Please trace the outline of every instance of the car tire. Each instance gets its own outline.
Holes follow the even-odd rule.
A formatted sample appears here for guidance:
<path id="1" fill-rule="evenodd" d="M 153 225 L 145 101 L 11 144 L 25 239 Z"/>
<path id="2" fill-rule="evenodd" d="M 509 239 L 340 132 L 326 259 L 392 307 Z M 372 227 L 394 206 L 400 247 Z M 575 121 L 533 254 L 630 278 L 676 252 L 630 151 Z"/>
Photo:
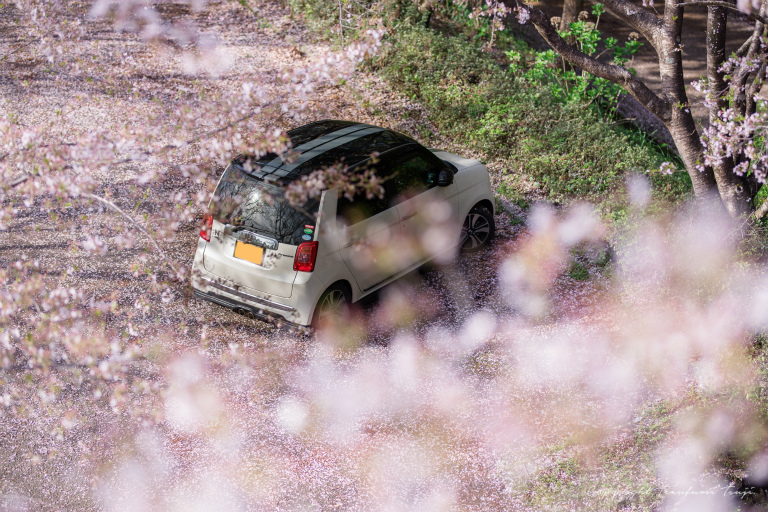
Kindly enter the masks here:
<path id="1" fill-rule="evenodd" d="M 313 317 L 312 325 L 315 329 L 333 323 L 338 323 L 345 320 L 349 316 L 351 303 L 351 294 L 347 286 L 342 283 L 336 283 L 324 291 L 317 303 Z"/>
<path id="2" fill-rule="evenodd" d="M 469 253 L 478 251 L 484 247 L 488 246 L 495 234 L 495 224 L 493 216 L 487 208 L 479 206 L 475 206 L 469 213 L 465 219 L 462 227 L 460 239 L 460 248 L 462 252 Z"/>

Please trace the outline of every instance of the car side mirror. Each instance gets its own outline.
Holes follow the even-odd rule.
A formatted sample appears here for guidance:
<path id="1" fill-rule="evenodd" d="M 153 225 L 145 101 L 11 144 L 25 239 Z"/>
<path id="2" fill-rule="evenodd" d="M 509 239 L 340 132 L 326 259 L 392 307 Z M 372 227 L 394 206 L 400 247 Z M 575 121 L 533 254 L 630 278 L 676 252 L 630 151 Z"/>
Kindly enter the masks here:
<path id="1" fill-rule="evenodd" d="M 445 168 L 441 169 L 439 173 L 437 185 L 441 187 L 445 187 L 451 185 L 454 180 L 454 174 L 452 170 Z"/>

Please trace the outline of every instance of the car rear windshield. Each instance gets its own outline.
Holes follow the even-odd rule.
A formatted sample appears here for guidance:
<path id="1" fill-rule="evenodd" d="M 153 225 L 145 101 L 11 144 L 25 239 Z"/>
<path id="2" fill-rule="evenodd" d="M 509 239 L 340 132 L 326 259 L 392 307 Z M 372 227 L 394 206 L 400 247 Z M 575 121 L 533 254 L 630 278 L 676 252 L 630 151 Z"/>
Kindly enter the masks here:
<path id="1" fill-rule="evenodd" d="M 306 226 L 314 228 L 319 206 L 319 199 L 313 199 L 305 205 L 293 206 L 285 199 L 282 187 L 255 177 L 248 173 L 235 161 L 226 170 L 215 192 L 212 208 L 215 219 L 236 229 L 246 229 L 252 232 L 275 239 L 280 243 L 297 245 L 304 241 L 302 237 Z"/>

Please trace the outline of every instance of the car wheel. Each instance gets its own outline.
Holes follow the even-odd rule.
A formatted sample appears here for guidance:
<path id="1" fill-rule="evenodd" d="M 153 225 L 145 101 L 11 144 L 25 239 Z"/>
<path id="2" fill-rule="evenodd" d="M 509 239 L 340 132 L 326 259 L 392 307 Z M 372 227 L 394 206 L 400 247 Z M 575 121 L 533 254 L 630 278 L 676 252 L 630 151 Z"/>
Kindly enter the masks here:
<path id="1" fill-rule="evenodd" d="M 348 289 L 342 283 L 337 283 L 328 288 L 321 296 L 317 304 L 313 318 L 312 325 L 315 327 L 320 327 L 342 321 L 349 313 L 351 302 L 351 295 Z"/>
<path id="2" fill-rule="evenodd" d="M 493 216 L 485 207 L 475 207 L 469 213 L 466 218 L 462 227 L 460 242 L 460 247 L 463 252 L 475 252 L 488 245 L 495 233 L 495 225 Z"/>

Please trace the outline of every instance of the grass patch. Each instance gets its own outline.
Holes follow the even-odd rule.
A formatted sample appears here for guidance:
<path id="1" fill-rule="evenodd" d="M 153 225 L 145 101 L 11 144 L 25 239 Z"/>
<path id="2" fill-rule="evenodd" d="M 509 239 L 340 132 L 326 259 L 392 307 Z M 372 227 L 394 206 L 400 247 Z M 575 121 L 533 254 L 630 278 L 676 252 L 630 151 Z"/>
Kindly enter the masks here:
<path id="1" fill-rule="evenodd" d="M 538 472 L 521 488 L 515 489 L 526 497 L 527 504 L 538 510 L 560 510 L 565 502 L 580 510 L 650 510 L 659 505 L 664 495 L 656 475 L 654 451 L 671 433 L 673 412 L 667 403 L 662 402 L 649 405 L 635 422 L 612 442 L 594 446 L 587 450 L 553 446 L 548 458 L 557 460 L 542 471 Z"/>
<path id="2" fill-rule="evenodd" d="M 573 261 L 569 269 L 568 273 L 569 277 L 577 281 L 584 281 L 589 279 L 590 275 L 589 269 L 584 265 L 577 261 Z"/>
<path id="3" fill-rule="evenodd" d="M 637 129 L 615 126 L 611 121 L 600 117 L 594 108 L 576 103 L 564 104 L 554 99 L 548 87 L 517 79 L 512 72 L 503 68 L 494 55 L 484 50 L 480 43 L 462 35 L 447 35 L 417 26 L 402 27 L 389 38 L 390 45 L 370 64 L 370 68 L 382 74 L 398 91 L 426 107 L 430 123 L 438 128 L 442 136 L 482 153 L 493 166 L 509 177 L 517 193 L 558 202 L 586 200 L 602 206 L 608 210 L 623 209 L 625 201 L 623 190 L 627 173 L 654 169 L 674 155 Z M 691 193 L 690 181 L 685 173 L 670 176 L 650 174 L 655 199 L 674 201 Z M 499 190 L 501 195 L 510 196 L 509 192 Z"/>

